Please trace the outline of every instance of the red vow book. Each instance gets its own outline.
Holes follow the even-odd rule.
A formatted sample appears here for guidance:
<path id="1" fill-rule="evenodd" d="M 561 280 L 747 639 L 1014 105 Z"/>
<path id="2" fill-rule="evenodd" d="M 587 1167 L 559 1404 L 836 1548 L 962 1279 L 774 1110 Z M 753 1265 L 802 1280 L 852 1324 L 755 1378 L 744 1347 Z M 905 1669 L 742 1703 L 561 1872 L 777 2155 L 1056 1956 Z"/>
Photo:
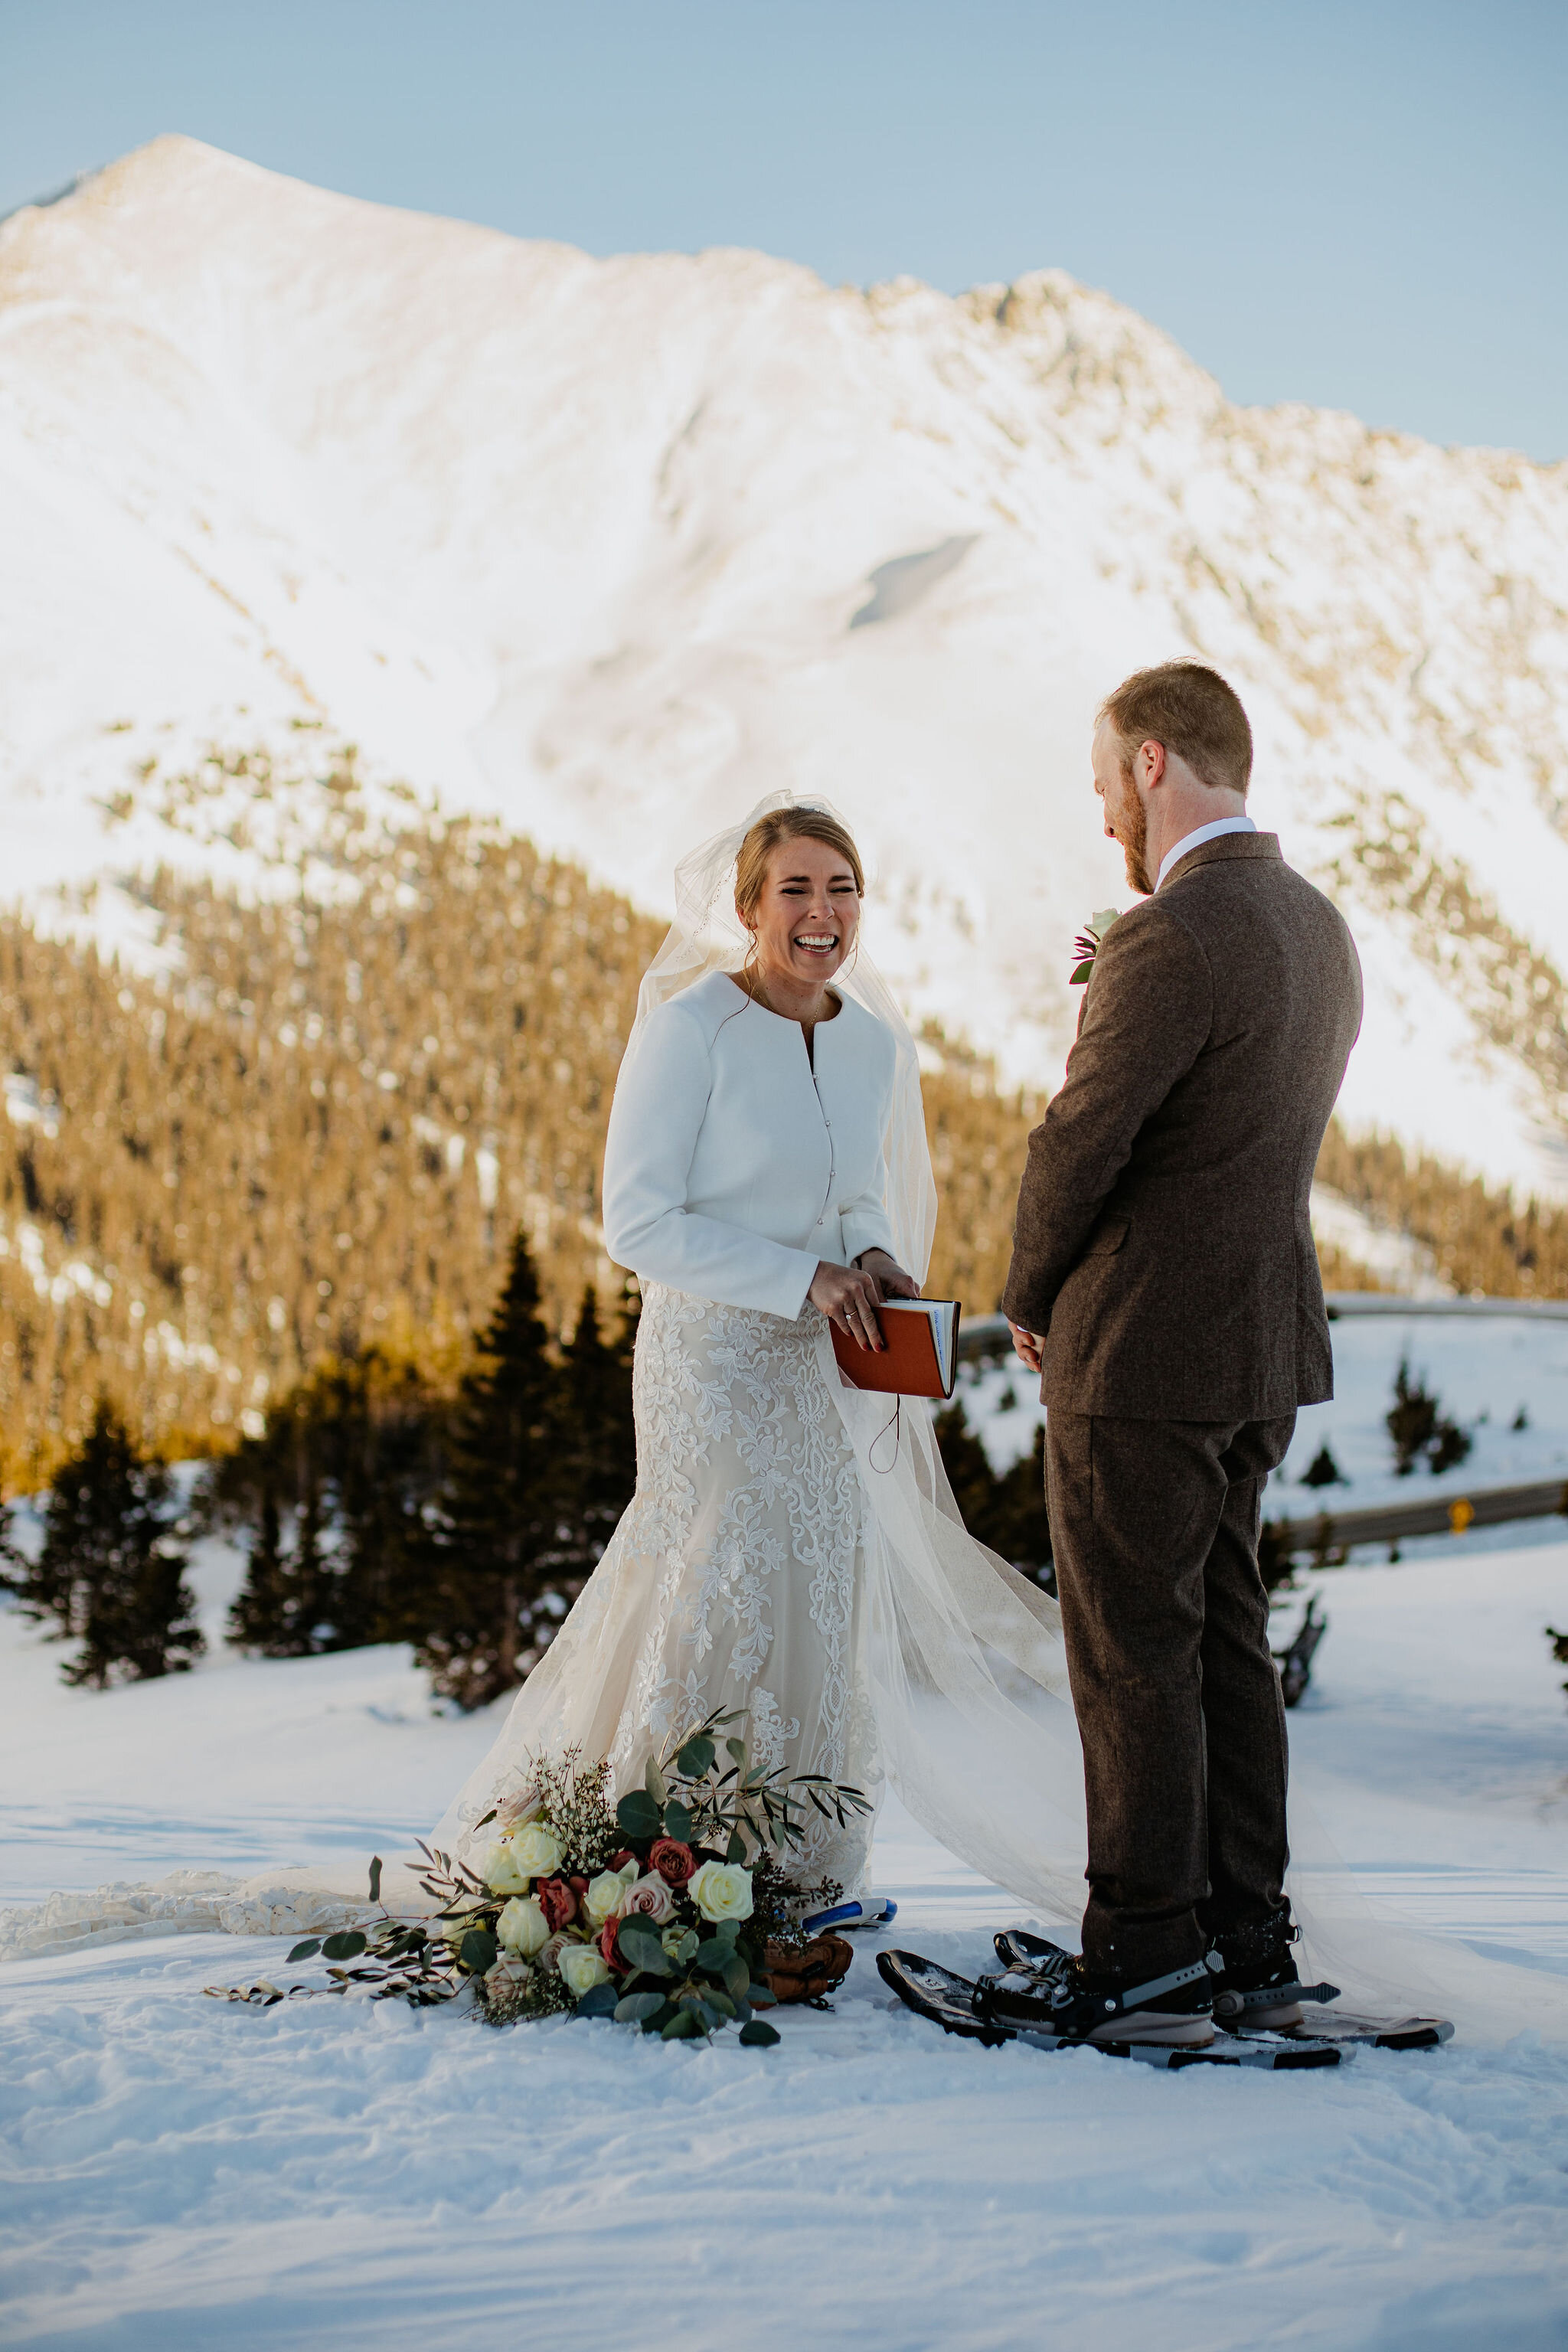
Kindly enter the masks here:
<path id="1" fill-rule="evenodd" d="M 836 1359 L 846 1384 L 859 1390 L 945 1401 L 954 1392 L 957 1362 L 956 1345 L 961 1312 L 959 1301 L 933 1299 L 888 1299 L 876 1310 L 886 1346 L 880 1352 L 863 1347 L 836 1322 L 830 1327 Z"/>

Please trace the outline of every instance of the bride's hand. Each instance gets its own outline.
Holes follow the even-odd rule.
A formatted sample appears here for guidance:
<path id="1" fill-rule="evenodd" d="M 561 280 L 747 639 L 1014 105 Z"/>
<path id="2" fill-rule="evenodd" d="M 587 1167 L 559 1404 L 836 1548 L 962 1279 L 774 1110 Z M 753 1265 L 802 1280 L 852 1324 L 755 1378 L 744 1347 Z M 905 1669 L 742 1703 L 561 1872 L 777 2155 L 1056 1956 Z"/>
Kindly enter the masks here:
<path id="1" fill-rule="evenodd" d="M 920 1297 L 920 1287 L 913 1278 L 904 1271 L 886 1251 L 874 1247 L 862 1253 L 857 1262 L 861 1270 L 871 1276 L 879 1286 L 879 1298 L 889 1297 L 913 1298 Z"/>
<path id="2" fill-rule="evenodd" d="M 859 1346 L 879 1351 L 885 1347 L 875 1311 L 880 1294 L 876 1278 L 861 1270 L 821 1261 L 807 1295 L 811 1304 L 856 1339 Z"/>

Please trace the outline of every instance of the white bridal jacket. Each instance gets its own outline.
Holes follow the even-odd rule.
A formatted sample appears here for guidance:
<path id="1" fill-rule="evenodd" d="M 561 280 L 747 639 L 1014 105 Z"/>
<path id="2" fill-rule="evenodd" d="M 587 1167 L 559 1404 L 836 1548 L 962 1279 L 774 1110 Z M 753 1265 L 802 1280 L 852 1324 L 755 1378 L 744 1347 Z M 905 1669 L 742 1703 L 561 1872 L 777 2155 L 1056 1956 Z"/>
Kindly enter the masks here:
<path id="1" fill-rule="evenodd" d="M 884 1024 L 846 995 L 836 1016 L 814 1028 L 814 1068 L 800 1024 L 754 1003 L 727 973 L 719 971 L 694 983 L 653 1013 L 619 1073 L 607 1136 L 603 1195 L 607 1255 L 642 1277 L 719 1304 L 763 1310 L 793 1321 L 801 1313 L 819 1261 L 847 1264 L 874 1245 L 896 1254 L 887 1213 L 885 1139 L 892 1105 L 896 1046 Z"/>

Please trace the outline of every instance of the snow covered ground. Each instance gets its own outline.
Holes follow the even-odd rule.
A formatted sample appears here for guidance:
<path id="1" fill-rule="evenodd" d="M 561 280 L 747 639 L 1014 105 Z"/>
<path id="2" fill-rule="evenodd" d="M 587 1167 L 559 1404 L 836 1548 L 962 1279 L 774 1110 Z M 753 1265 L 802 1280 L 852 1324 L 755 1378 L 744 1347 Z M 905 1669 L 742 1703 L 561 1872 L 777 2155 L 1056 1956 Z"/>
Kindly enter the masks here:
<path id="1" fill-rule="evenodd" d="M 202 1986 L 279 1971 L 280 1950 L 268 1940 L 192 1936 L 16 1964 L 0 1972 L 4 2340 L 78 2348 L 410 2346 L 455 2336 L 708 2348 L 879 2342 L 898 2352 L 1090 2341 L 1097 2347 L 1537 2349 L 1568 2336 L 1568 2045 L 1461 2038 L 1438 2054 L 1362 2053 L 1331 2075 L 1165 2075 L 1085 2053 L 1066 2058 L 952 2043 L 889 2003 L 864 1937 L 835 2014 L 787 2013 L 778 2051 L 653 2046 L 611 2026 L 557 2023 L 494 2034 L 458 2018 L 326 2001 L 256 2013 L 202 1999 Z M 1367 1889 L 1448 1940 L 1531 1964 L 1537 1983 L 1568 1975 L 1568 1706 L 1541 1629 L 1568 1622 L 1568 1543 L 1323 1577 L 1331 1626 L 1312 1689 L 1292 1719 L 1298 1784 Z M 97 1696 L 59 1686 L 58 1654 L 13 1615 L 0 1615 L 0 1894 L 12 1899 L 197 1863 L 231 1869 L 405 1850 L 490 1738 L 490 1722 L 434 1717 L 404 1651 L 268 1664 L 217 1654 L 195 1675 Z M 903 1907 L 893 1937 L 973 1973 L 1018 1906 L 951 1860 L 891 1804 L 878 1833 L 878 1874 Z M 235 1563 L 213 1546 L 198 1569 L 206 1619 L 216 1633 Z"/>

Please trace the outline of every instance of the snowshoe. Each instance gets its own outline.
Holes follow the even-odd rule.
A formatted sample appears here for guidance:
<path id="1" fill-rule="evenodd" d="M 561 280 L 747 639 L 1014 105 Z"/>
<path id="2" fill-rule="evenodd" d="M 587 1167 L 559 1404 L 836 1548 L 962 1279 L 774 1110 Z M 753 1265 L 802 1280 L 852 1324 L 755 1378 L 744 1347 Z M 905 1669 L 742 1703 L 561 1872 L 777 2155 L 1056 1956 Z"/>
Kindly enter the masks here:
<path id="1" fill-rule="evenodd" d="M 1341 2052 L 1331 2044 L 1306 2040 L 1266 2042 L 1260 2038 L 1244 2041 L 1220 2032 L 1208 2045 L 1186 2045 L 1166 2042 L 1088 2041 L 1080 2035 L 1066 2038 L 1038 2025 L 1013 2023 L 998 2013 L 994 1997 L 980 2000 L 980 1986 L 912 1952 L 887 1949 L 877 1956 L 878 1973 L 904 2004 L 953 2035 L 994 2047 L 1016 2040 L 1047 2052 L 1086 2048 L 1109 2056 L 1135 2059 L 1168 2071 L 1203 2063 L 1289 2071 L 1339 2063 Z"/>
<path id="2" fill-rule="evenodd" d="M 1335 2010 L 1309 2021 L 1270 2025 L 1258 2021 L 1258 2009 L 1279 2004 L 1279 1987 L 1258 1988 L 1260 1998 L 1248 2002 L 1245 1995 L 1227 2015 L 1221 2009 L 1224 1985 L 1215 2009 L 1215 2024 L 1232 2037 L 1268 2044 L 1273 2039 L 1350 2047 L 1362 2046 L 1397 2049 L 1433 2048 L 1451 2040 L 1455 2029 L 1449 2021 L 1419 2015 L 1375 2017 Z M 1047 1984 L 1060 1980 L 1074 1955 L 1026 1929 L 999 1932 L 994 1940 L 998 1957 L 1006 1971 L 1036 1975 Z M 1339 1999 L 1339 1989 L 1326 1983 L 1302 1987 L 1298 1980 L 1289 1990 L 1293 2000 L 1321 2005 Z"/>

